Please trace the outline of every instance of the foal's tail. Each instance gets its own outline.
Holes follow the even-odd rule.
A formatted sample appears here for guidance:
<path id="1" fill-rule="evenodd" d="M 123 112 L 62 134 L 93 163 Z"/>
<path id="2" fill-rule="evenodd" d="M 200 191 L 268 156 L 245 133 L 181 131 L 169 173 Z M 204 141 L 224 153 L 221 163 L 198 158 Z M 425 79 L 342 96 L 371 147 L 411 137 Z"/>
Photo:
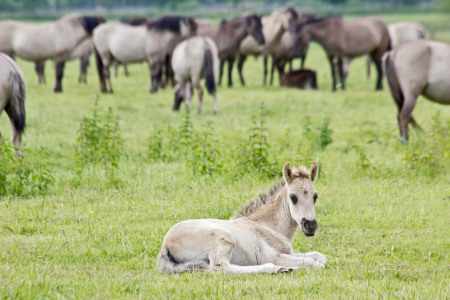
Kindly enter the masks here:
<path id="1" fill-rule="evenodd" d="M 104 71 L 103 72 L 104 67 L 102 59 L 97 49 L 98 48 L 95 48 L 95 52 L 97 69 L 99 77 L 100 82 L 101 90 L 103 93 L 106 93 L 106 82 L 105 78 Z"/>
<path id="2" fill-rule="evenodd" d="M 161 273 L 169 274 L 187 272 L 193 272 L 194 270 L 198 270 L 203 271 L 209 269 L 209 265 L 206 261 L 190 262 L 181 263 L 177 262 L 169 250 L 163 247 L 160 252 L 157 259 L 157 267 Z"/>
<path id="3" fill-rule="evenodd" d="M 11 72 L 10 83 L 10 101 L 5 110 L 6 110 L 12 121 L 14 126 L 18 133 L 22 133 L 24 131 L 26 124 L 25 106 L 26 92 L 26 87 L 25 82 L 23 77 L 20 73 L 16 72 Z"/>
<path id="4" fill-rule="evenodd" d="M 398 107 L 399 111 L 402 109 L 404 100 L 403 94 L 401 88 L 399 84 L 397 75 L 392 55 L 393 53 L 394 52 L 389 52 L 385 54 L 384 65 L 384 67 L 388 83 L 390 88 L 391 94 L 395 101 Z"/>
<path id="5" fill-rule="evenodd" d="M 207 89 L 209 94 L 213 94 L 216 90 L 215 78 L 213 62 L 213 56 L 210 47 L 206 44 L 207 46 L 204 57 L 204 63 L 205 81 Z"/>

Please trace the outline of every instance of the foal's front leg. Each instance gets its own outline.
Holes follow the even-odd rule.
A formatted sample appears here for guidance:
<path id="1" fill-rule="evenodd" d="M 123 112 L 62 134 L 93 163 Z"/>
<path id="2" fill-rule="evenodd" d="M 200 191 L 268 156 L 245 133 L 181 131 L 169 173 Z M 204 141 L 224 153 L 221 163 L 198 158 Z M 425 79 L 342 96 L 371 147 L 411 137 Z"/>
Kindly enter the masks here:
<path id="1" fill-rule="evenodd" d="M 316 260 L 311 256 L 296 254 L 298 255 L 286 254 L 280 254 L 273 262 L 274 264 L 291 268 L 294 267 L 304 267 L 321 268 L 325 268 L 325 265 L 320 262 L 321 261 Z"/>
<path id="2" fill-rule="evenodd" d="M 293 255 L 297 257 L 303 257 L 312 258 L 318 262 L 324 265 L 327 263 L 327 259 L 326 256 L 318 252 L 309 252 L 305 253 L 294 253 Z"/>

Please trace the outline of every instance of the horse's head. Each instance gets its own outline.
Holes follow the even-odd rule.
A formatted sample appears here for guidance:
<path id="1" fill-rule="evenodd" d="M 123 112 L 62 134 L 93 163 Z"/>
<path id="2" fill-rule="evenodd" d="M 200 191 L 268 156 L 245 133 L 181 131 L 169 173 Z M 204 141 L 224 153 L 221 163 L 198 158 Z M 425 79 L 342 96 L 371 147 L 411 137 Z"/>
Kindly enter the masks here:
<path id="1" fill-rule="evenodd" d="M 295 168 L 293 170 L 287 162 L 283 169 L 283 176 L 286 183 L 287 195 L 286 199 L 290 214 L 292 218 L 297 224 L 301 225 L 303 233 L 307 236 L 313 236 L 317 228 L 317 223 L 315 219 L 315 203 L 318 197 L 315 189 L 313 185 L 314 181 L 317 179 L 319 168 L 318 164 L 315 161 L 309 171 L 303 168 Z"/>
<path id="2" fill-rule="evenodd" d="M 254 15 L 249 15 L 245 17 L 246 21 L 246 30 L 247 34 L 252 36 L 260 45 L 264 44 L 265 42 L 264 36 L 262 30 L 262 24 L 260 16 L 255 15 L 253 14 Z"/>
<path id="3" fill-rule="evenodd" d="M 88 34 L 92 34 L 93 30 L 102 23 L 106 22 L 104 21 L 106 20 L 102 17 L 98 17 L 84 16 L 79 18 L 81 19 L 80 20 L 82 25 Z"/>
<path id="4" fill-rule="evenodd" d="M 183 101 L 185 97 L 185 90 L 182 85 L 178 84 L 177 84 L 175 88 L 175 96 L 174 100 L 173 109 L 174 111 L 178 111 L 180 108 L 181 104 Z"/>
<path id="5" fill-rule="evenodd" d="M 277 16 L 281 22 L 282 26 L 283 26 L 284 30 L 289 31 L 291 28 L 291 24 L 296 22 L 299 20 L 299 16 L 295 8 L 290 7 L 286 7 L 279 11 L 279 12 Z"/>
<path id="6" fill-rule="evenodd" d="M 188 17 L 186 17 L 180 20 L 180 31 L 182 36 L 192 36 L 196 34 L 198 26 L 196 21 L 195 20 L 195 19 Z"/>

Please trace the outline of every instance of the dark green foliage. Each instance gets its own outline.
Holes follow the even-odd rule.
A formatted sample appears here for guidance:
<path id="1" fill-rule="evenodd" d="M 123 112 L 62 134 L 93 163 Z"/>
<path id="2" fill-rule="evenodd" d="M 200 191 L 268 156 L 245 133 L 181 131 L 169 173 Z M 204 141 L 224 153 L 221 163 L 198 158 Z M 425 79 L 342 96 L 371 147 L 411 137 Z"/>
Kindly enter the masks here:
<path id="1" fill-rule="evenodd" d="M 29 149 L 24 150 L 22 156 L 16 157 L 14 150 L 4 139 L 0 138 L 0 196 L 15 196 L 26 197 L 36 195 L 43 195 L 47 193 L 54 181 L 51 171 L 47 166 L 48 156 L 47 152 L 42 148 L 37 153 Z"/>
<path id="2" fill-rule="evenodd" d="M 123 142 L 121 137 L 119 123 L 119 117 L 113 115 L 111 107 L 107 112 L 100 111 L 98 105 L 98 98 L 95 99 L 93 113 L 92 117 L 86 117 L 82 120 L 78 134 L 78 146 L 76 150 L 76 169 L 81 170 L 90 167 L 94 168 L 98 165 L 102 165 L 111 178 L 114 179 L 115 172 L 119 167 L 119 161 L 122 156 L 122 146 Z"/>
<path id="3" fill-rule="evenodd" d="M 214 130 L 212 126 L 212 121 L 207 121 L 205 130 L 200 134 L 199 142 L 194 144 L 194 148 L 192 150 L 192 154 L 190 160 L 190 166 L 194 174 L 210 175 L 215 174 L 220 174 L 222 169 L 222 165 L 221 161 L 220 152 L 216 146 L 217 142 L 214 137 Z"/>

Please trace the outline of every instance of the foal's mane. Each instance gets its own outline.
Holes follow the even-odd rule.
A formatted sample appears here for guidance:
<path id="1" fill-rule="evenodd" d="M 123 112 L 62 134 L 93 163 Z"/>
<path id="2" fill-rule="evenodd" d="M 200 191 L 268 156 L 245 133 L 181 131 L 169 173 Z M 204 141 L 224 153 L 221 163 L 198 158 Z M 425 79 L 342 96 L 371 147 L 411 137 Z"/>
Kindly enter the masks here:
<path id="1" fill-rule="evenodd" d="M 183 21 L 189 18 L 181 16 L 180 16 L 165 16 L 153 21 L 149 21 L 147 24 L 147 28 L 149 29 L 153 29 L 159 31 L 165 31 L 167 30 L 176 33 L 180 33 L 181 28 L 180 25 L 180 21 Z"/>
<path id="2" fill-rule="evenodd" d="M 253 199 L 243 207 L 240 211 L 236 213 L 233 219 L 248 216 L 252 214 L 268 203 L 276 199 L 278 195 L 285 186 L 285 180 L 283 179 L 277 183 L 273 186 L 265 193 L 261 194 Z M 310 178 L 310 174 L 304 166 L 299 168 L 293 168 L 292 178 Z"/>
<path id="3" fill-rule="evenodd" d="M 333 14 L 328 16 L 320 18 L 315 18 L 309 19 L 301 25 L 306 25 L 319 23 L 333 19 L 341 19 L 341 16 L 339 15 Z"/>

